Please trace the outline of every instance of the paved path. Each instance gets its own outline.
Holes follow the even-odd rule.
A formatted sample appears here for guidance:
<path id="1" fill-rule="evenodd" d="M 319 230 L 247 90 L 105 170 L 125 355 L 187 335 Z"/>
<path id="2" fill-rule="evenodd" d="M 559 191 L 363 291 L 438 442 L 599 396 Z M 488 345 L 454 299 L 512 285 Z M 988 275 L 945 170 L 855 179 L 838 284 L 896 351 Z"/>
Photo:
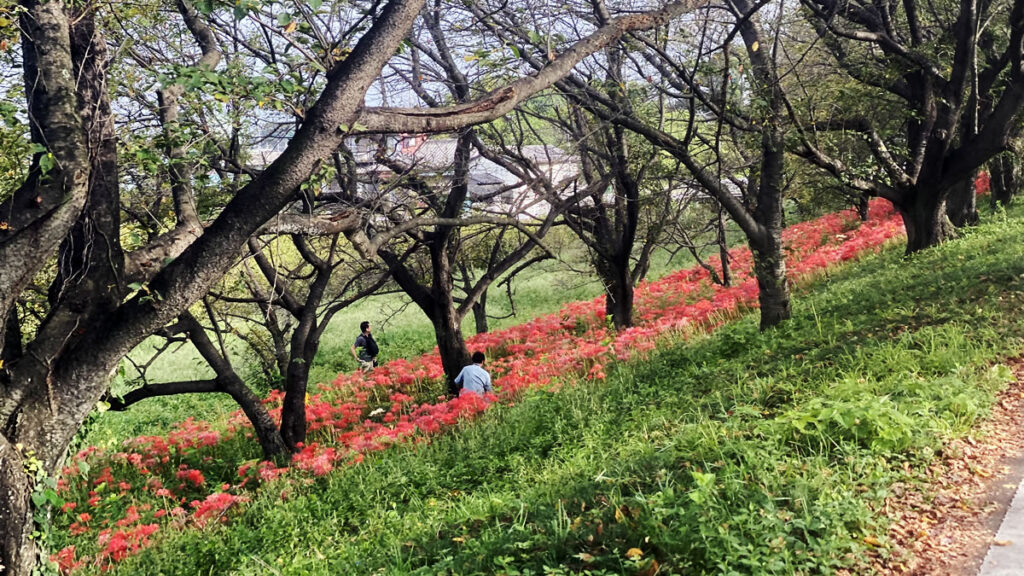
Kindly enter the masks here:
<path id="1" fill-rule="evenodd" d="M 994 539 L 994 543 L 990 548 L 981 569 L 979 576 L 1024 576 L 1024 482 L 1018 488 L 1012 502 Z"/>

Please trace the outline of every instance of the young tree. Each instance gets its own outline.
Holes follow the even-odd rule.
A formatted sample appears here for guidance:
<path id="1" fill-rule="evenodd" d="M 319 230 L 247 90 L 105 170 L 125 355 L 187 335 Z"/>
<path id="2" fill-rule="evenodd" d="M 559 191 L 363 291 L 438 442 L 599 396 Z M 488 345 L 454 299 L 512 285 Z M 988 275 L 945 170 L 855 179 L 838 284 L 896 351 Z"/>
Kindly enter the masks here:
<path id="1" fill-rule="evenodd" d="M 591 117 L 576 105 L 572 105 L 560 124 L 575 145 L 582 169 L 583 185 L 574 187 L 568 201 L 564 218 L 567 225 L 590 250 L 592 263 L 605 289 L 606 312 L 618 330 L 633 324 L 633 287 L 646 275 L 654 249 L 659 243 L 671 212 L 667 209 L 674 191 L 670 177 L 659 170 L 658 163 L 661 150 L 640 144 L 622 127 Z M 609 97 L 619 100 L 621 106 L 629 107 L 624 94 L 620 63 L 610 68 L 616 71 L 605 82 L 612 92 Z M 645 230 L 643 226 L 645 217 L 649 220 Z M 622 55 L 611 55 L 615 60 Z M 669 185 L 660 185 L 667 180 Z"/>
<path id="2" fill-rule="evenodd" d="M 494 318 L 503 319 L 515 316 L 515 302 L 512 292 L 512 284 L 516 276 L 537 264 L 553 257 L 551 253 L 539 247 L 509 271 L 503 264 L 509 256 L 523 245 L 522 239 L 514 226 L 499 226 L 464 230 L 461 239 L 463 246 L 457 263 L 454 284 L 456 291 L 454 302 L 461 307 L 472 295 L 477 295 L 471 307 L 473 315 L 475 334 L 481 334 L 489 331 L 489 321 Z M 488 295 L 496 280 L 499 287 L 504 284 L 511 311 L 504 316 L 491 317 L 488 306 Z M 481 287 L 480 280 L 490 280 Z"/>

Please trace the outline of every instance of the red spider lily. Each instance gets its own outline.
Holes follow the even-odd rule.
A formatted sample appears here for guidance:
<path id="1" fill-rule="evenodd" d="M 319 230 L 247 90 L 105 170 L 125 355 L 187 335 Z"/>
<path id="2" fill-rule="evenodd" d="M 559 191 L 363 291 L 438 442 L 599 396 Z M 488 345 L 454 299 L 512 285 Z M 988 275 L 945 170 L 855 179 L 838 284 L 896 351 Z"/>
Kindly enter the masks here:
<path id="1" fill-rule="evenodd" d="M 135 524 L 141 518 L 139 514 L 136 506 L 129 506 L 126 512 L 126 515 L 121 520 L 117 521 L 116 525 L 120 527 L 126 527 L 130 525 Z"/>
<path id="2" fill-rule="evenodd" d="M 990 174 L 986 171 L 980 171 L 975 180 L 975 187 L 976 193 L 980 195 L 988 193 L 990 190 Z"/>
<path id="3" fill-rule="evenodd" d="M 194 486 L 199 487 L 203 485 L 205 481 L 205 478 L 201 471 L 194 469 L 184 468 L 186 469 L 179 470 L 176 475 L 177 479 L 184 480 L 193 484 Z"/>
<path id="4" fill-rule="evenodd" d="M 149 544 L 149 537 L 159 529 L 159 525 L 155 524 L 140 525 L 132 530 L 120 530 L 113 532 L 109 529 L 100 532 L 97 542 L 103 549 L 97 557 L 98 562 L 110 561 L 117 562 L 136 552 Z"/>
<path id="5" fill-rule="evenodd" d="M 240 502 L 246 501 L 246 499 L 230 494 L 223 492 L 219 492 L 208 495 L 204 501 L 196 506 L 193 515 L 193 519 L 197 526 L 202 527 L 212 521 L 227 521 L 226 514 L 229 508 Z"/>
<path id="6" fill-rule="evenodd" d="M 59 571 L 63 574 L 68 574 L 72 571 L 85 565 L 89 557 L 84 557 L 76 560 L 75 556 L 76 552 L 76 548 L 72 545 L 64 548 L 55 554 L 50 556 L 50 560 L 57 564 Z"/>

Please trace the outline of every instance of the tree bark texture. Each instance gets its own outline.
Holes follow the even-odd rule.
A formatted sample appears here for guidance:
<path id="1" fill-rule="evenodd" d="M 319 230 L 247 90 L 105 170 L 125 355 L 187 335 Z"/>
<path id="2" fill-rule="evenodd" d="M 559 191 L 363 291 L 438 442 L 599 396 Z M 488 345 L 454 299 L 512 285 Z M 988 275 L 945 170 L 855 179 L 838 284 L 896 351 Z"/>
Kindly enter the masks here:
<path id="1" fill-rule="evenodd" d="M 453 396 L 458 394 L 460 388 L 454 383 L 455 378 L 463 368 L 471 363 L 471 356 L 462 333 L 460 320 L 454 313 L 454 307 L 441 304 L 436 309 L 431 320 L 435 333 L 435 337 L 446 378 L 448 393 Z"/>
<path id="2" fill-rule="evenodd" d="M 764 232 L 755 240 L 750 241 L 755 273 L 759 289 L 760 315 L 760 329 L 764 330 L 775 326 L 791 317 L 790 297 L 782 239 L 783 218 L 780 186 L 783 164 L 781 135 L 778 130 L 765 127 L 763 140 L 761 180 L 757 198 L 757 205 L 753 216 Z"/>
<path id="3" fill-rule="evenodd" d="M 488 322 L 486 303 L 487 297 L 487 292 L 483 291 L 480 295 L 476 302 L 472 306 L 476 334 L 480 334 L 488 332 L 489 327 Z"/>
<path id="4" fill-rule="evenodd" d="M 633 318 L 634 289 L 628 269 L 619 268 L 615 283 L 606 286 L 606 314 L 611 316 L 614 327 L 618 330 L 632 326 Z"/>
<path id="5" fill-rule="evenodd" d="M 907 246 L 906 253 L 911 254 L 938 245 L 951 238 L 955 235 L 954 228 L 947 215 L 945 206 L 946 202 L 943 195 L 928 193 L 918 193 L 909 196 L 908 200 L 901 203 L 896 206 L 903 219 L 907 234 Z"/>
<path id="6" fill-rule="evenodd" d="M 1004 153 L 994 158 L 990 165 L 990 201 L 993 208 L 1000 204 L 1007 206 L 1011 204 L 1019 189 L 1019 159 L 1009 153 Z"/>
<path id="7" fill-rule="evenodd" d="M 861 194 L 856 206 L 859 219 L 863 222 L 865 222 L 869 220 L 870 197 L 866 194 Z"/>
<path id="8" fill-rule="evenodd" d="M 32 479 L 25 473 L 24 464 L 20 452 L 0 434 L 0 574 L 11 576 L 27 576 L 32 573 L 38 552 L 35 542 L 29 539 L 33 526 L 30 496 L 32 491 Z"/>
<path id="9" fill-rule="evenodd" d="M 306 416 L 305 395 L 308 384 L 309 370 L 309 364 L 303 355 L 297 355 L 293 353 L 285 380 L 285 396 L 282 407 L 281 435 L 288 449 L 294 452 L 298 450 L 298 445 L 306 441 Z"/>
<path id="10" fill-rule="evenodd" d="M 968 177 L 953 185 L 946 203 L 946 212 L 951 223 L 958 228 L 977 225 L 979 221 L 976 198 L 975 175 Z"/>
<path id="11" fill-rule="evenodd" d="M 781 256 L 781 252 L 778 248 L 780 242 L 772 241 L 767 248 L 762 249 L 752 246 L 754 257 L 754 269 L 759 289 L 760 317 L 760 329 L 765 330 L 775 326 L 791 317 L 790 293 L 786 277 L 786 268 L 785 261 Z"/>
<path id="12" fill-rule="evenodd" d="M 69 21 L 61 2 L 37 2 L 28 0 L 22 3 L 24 10 L 20 17 L 23 66 L 32 142 L 47 149 L 34 155 L 28 178 L 9 200 L 0 204 L 0 222 L 5 223 L 0 232 L 0 323 L 0 331 L 4 331 L 15 300 L 42 267 L 81 213 L 87 196 L 90 167 L 72 65 Z M 49 158 L 50 169 L 44 172 L 42 161 Z"/>
<path id="13" fill-rule="evenodd" d="M 721 264 L 721 277 L 722 285 L 727 287 L 732 285 L 732 276 L 728 240 L 726 233 L 726 222 L 724 210 L 720 207 L 718 211 L 717 232 L 716 236 L 719 252 L 719 256 Z"/>

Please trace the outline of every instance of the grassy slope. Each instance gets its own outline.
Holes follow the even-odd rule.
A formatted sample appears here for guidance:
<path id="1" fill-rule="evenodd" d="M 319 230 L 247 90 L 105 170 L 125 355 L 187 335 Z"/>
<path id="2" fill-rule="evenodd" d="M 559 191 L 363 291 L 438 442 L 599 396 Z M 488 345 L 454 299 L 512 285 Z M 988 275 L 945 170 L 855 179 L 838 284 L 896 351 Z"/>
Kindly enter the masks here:
<path id="1" fill-rule="evenodd" d="M 794 319 L 783 329 L 759 335 L 753 314 L 703 339 L 664 350 L 646 362 L 618 367 L 603 384 L 568 388 L 557 394 L 535 392 L 513 407 L 501 407 L 427 445 L 396 448 L 305 486 L 270 486 L 227 527 L 180 533 L 118 567 L 118 573 L 214 574 L 525 573 L 601 572 L 642 574 L 656 558 L 665 573 L 823 573 L 859 562 L 868 536 L 884 540 L 885 529 L 871 509 L 906 463 L 917 467 L 941 449 L 943 438 L 965 432 L 984 412 L 1007 372 L 986 366 L 1021 349 L 1024 323 L 1016 314 L 1024 300 L 1024 223 L 1016 219 L 984 226 L 966 238 L 905 260 L 897 247 L 824 278 L 795 300 Z M 636 561 L 625 558 L 630 548 L 639 548 L 644 556 Z"/>

